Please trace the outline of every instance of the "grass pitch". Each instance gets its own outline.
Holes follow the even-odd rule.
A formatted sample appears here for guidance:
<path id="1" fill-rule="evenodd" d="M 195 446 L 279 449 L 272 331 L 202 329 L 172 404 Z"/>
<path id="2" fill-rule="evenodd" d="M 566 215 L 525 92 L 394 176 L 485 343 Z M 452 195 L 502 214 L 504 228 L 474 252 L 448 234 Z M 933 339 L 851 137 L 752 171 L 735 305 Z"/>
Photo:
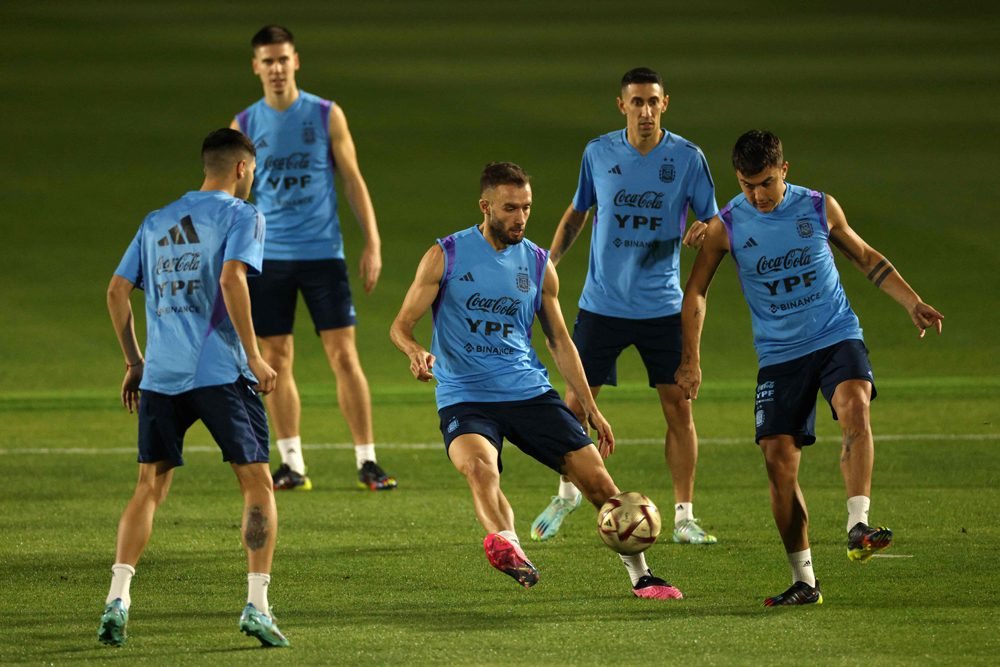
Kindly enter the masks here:
<path id="1" fill-rule="evenodd" d="M 4 146 L 0 302 L 0 596 L 0 663 L 351 664 L 804 664 L 996 664 L 1000 657 L 998 618 L 1000 360 L 996 340 L 1000 149 L 1000 20 L 974 5 L 764 4 L 698 3 L 680 7 L 541 2 L 484 7 L 473 3 L 169 3 L 52 3 L 0 5 L 0 128 Z M 640 64 L 661 71 L 671 98 L 664 125 L 704 148 L 722 205 L 739 192 L 727 161 L 734 138 L 755 126 L 781 135 L 791 164 L 790 181 L 834 194 L 859 233 L 887 256 L 925 299 L 945 314 L 945 334 L 918 342 L 905 314 L 842 260 L 843 283 L 864 328 L 880 393 L 871 417 L 877 439 L 872 518 L 895 529 L 894 555 L 862 566 L 846 560 L 844 488 L 838 469 L 838 430 L 820 404 L 819 441 L 804 457 L 801 479 L 811 513 L 811 542 L 826 604 L 808 609 L 764 610 L 759 603 L 788 586 L 788 568 L 770 515 L 763 459 L 752 443 L 753 356 L 749 320 L 731 265 L 723 265 L 709 299 L 703 354 L 707 383 L 695 407 L 702 445 L 694 509 L 721 542 L 708 548 L 673 545 L 668 536 L 649 551 L 651 567 L 686 593 L 683 602 L 634 600 L 620 561 L 597 540 L 593 509 L 578 509 L 555 539 L 539 546 L 526 540 L 530 523 L 556 489 L 555 475 L 508 446 L 502 482 L 542 581 L 527 591 L 488 567 L 466 485 L 442 453 L 430 388 L 414 383 L 386 334 L 420 256 L 435 238 L 477 222 L 475 179 L 487 160 L 514 159 L 534 175 L 534 210 L 527 235 L 546 246 L 575 188 L 582 149 L 591 138 L 622 126 L 613 100 L 621 73 Z M 200 184 L 197 143 L 261 95 L 249 66 L 249 36 L 270 21 L 291 26 L 302 55 L 301 88 L 340 102 L 348 116 L 381 227 L 385 270 L 374 296 L 357 295 L 360 355 L 373 388 L 377 441 L 410 445 L 380 448 L 379 461 L 400 480 L 400 490 L 380 496 L 356 490 L 350 450 L 333 447 L 306 449 L 314 491 L 279 495 L 279 536 L 270 597 L 292 650 L 262 652 L 235 630 L 245 593 L 245 558 L 238 531 L 241 502 L 233 476 L 200 426 L 188 435 L 187 465 L 178 472 L 134 581 L 129 644 L 121 650 L 100 646 L 95 634 L 109 580 L 116 525 L 135 483 L 135 421 L 114 405 L 123 363 L 103 306 L 107 279 L 145 214 Z M 663 419 L 635 352 L 620 360 L 621 388 L 604 390 L 600 403 L 623 444 L 608 465 L 620 488 L 645 492 L 669 514 L 672 492 L 662 455 Z M 348 441 L 326 363 L 304 312 L 299 312 L 296 366 L 304 401 L 303 440 L 316 445 Z M 588 262 L 585 236 L 560 265 L 563 309 L 572 320 Z M 349 267 L 355 265 L 361 237 L 345 203 L 341 209 Z M 681 274 L 686 277 L 693 255 L 684 250 Z"/>

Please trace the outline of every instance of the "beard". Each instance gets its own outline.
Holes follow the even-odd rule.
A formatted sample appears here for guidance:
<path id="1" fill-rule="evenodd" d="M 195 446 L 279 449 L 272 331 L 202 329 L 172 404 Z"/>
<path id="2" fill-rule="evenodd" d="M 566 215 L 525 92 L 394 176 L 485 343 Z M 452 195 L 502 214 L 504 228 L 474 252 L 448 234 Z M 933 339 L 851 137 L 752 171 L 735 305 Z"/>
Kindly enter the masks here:
<path id="1" fill-rule="evenodd" d="M 523 234 L 519 237 L 512 237 L 507 231 L 503 222 L 499 220 L 491 209 L 490 216 L 490 220 L 488 224 L 491 235 L 500 242 L 506 245 L 515 245 L 520 243 L 524 238 Z"/>

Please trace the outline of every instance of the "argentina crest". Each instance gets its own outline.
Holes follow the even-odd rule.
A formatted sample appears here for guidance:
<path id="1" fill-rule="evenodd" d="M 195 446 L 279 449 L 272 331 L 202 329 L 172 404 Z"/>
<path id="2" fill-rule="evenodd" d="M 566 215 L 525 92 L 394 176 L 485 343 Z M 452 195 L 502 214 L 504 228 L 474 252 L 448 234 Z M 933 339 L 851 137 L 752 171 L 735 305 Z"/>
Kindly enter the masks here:
<path id="1" fill-rule="evenodd" d="M 530 290 L 530 282 L 528 274 L 523 271 L 527 270 L 523 267 L 518 267 L 523 270 L 517 274 L 516 283 L 519 290 L 526 293 Z"/>
<path id="2" fill-rule="evenodd" d="M 302 137 L 302 141 L 307 144 L 314 144 L 316 139 L 314 126 L 313 128 L 311 124 L 303 127 Z"/>
<path id="3" fill-rule="evenodd" d="M 671 163 L 664 163 L 660 165 L 659 177 L 662 182 L 667 183 L 672 183 L 675 178 L 675 166 Z"/>
<path id="4" fill-rule="evenodd" d="M 797 221 L 797 231 L 799 236 L 803 238 L 810 238 L 813 234 L 813 227 L 811 221 L 807 218 L 802 218 Z"/>

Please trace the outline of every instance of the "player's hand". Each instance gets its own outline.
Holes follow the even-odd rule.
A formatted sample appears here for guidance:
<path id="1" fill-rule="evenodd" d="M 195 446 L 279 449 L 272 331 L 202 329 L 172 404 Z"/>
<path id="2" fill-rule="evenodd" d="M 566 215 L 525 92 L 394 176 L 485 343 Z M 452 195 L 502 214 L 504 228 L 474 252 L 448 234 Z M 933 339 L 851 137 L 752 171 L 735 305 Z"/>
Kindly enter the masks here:
<path id="1" fill-rule="evenodd" d="M 427 382 L 434 378 L 432 371 L 436 359 L 432 354 L 422 349 L 410 354 L 410 369 L 415 378 L 423 382 Z"/>
<path id="2" fill-rule="evenodd" d="M 253 359 L 248 359 L 248 364 L 251 370 L 258 381 L 258 384 L 254 386 L 255 391 L 263 395 L 267 395 L 275 388 L 277 373 L 265 362 L 261 356 L 258 356 Z"/>
<path id="3" fill-rule="evenodd" d="M 702 381 L 702 372 L 698 363 L 693 361 L 682 361 L 674 376 L 676 382 L 678 386 L 684 393 L 685 398 L 693 400 L 697 398 L 699 388 Z"/>
<path id="4" fill-rule="evenodd" d="M 923 338 L 927 328 L 935 327 L 939 335 L 942 331 L 942 324 L 943 316 L 930 306 L 922 302 L 917 302 L 909 311 L 911 318 L 919 330 L 919 338 Z"/>
<path id="5" fill-rule="evenodd" d="M 382 263 L 380 247 L 369 244 L 362 250 L 360 261 L 360 265 L 359 278 L 364 280 L 364 289 L 367 294 L 371 294 L 377 284 L 381 271 Z"/>
<path id="6" fill-rule="evenodd" d="M 588 414 L 588 424 L 597 431 L 598 437 L 598 449 L 603 459 L 614 453 L 614 436 L 610 425 L 596 407 Z"/>
<path id="7" fill-rule="evenodd" d="M 132 414 L 139 409 L 139 386 L 143 377 L 144 361 L 140 361 L 137 365 L 128 366 L 122 387 L 121 394 L 122 405 Z"/>
<path id="8" fill-rule="evenodd" d="M 696 220 L 687 229 L 682 241 L 685 246 L 696 249 L 700 249 L 704 243 L 708 227 L 706 223 Z"/>

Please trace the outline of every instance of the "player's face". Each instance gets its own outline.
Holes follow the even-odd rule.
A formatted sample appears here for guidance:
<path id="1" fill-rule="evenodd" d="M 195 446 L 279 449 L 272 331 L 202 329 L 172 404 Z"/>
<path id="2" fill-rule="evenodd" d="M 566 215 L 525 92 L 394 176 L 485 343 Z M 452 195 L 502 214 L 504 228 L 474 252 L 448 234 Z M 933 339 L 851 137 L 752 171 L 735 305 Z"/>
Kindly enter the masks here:
<path id="1" fill-rule="evenodd" d="M 480 200 L 481 209 L 488 217 L 488 225 L 491 236 L 497 241 L 506 245 L 514 245 L 520 243 L 524 238 L 524 232 L 530 212 L 532 197 L 530 185 L 521 187 L 514 185 L 501 185 L 484 193 L 484 198 Z"/>
<path id="2" fill-rule="evenodd" d="M 736 173 L 742 189 L 748 201 L 759 211 L 767 213 L 772 211 L 782 201 L 785 191 L 784 179 L 787 173 L 788 163 L 786 162 L 780 166 L 771 167 L 753 176 L 747 176 L 738 171 Z"/>
<path id="3" fill-rule="evenodd" d="M 661 115 L 667 109 L 668 97 L 664 95 L 662 87 L 654 82 L 644 84 L 630 84 L 623 89 L 622 96 L 617 100 L 620 111 L 627 117 L 627 125 L 629 132 L 643 138 L 650 138 L 659 132 Z"/>
<path id="4" fill-rule="evenodd" d="M 245 201 L 249 198 L 254 178 L 255 166 L 255 158 L 251 157 L 241 163 L 238 163 L 236 167 L 237 175 L 237 181 L 234 196 Z M 244 165 L 241 172 L 240 164 Z"/>
<path id="5" fill-rule="evenodd" d="M 284 43 L 259 46 L 254 51 L 253 67 L 254 73 L 259 76 L 266 92 L 281 94 L 293 86 L 295 73 L 299 68 L 299 58 L 292 43 Z"/>

